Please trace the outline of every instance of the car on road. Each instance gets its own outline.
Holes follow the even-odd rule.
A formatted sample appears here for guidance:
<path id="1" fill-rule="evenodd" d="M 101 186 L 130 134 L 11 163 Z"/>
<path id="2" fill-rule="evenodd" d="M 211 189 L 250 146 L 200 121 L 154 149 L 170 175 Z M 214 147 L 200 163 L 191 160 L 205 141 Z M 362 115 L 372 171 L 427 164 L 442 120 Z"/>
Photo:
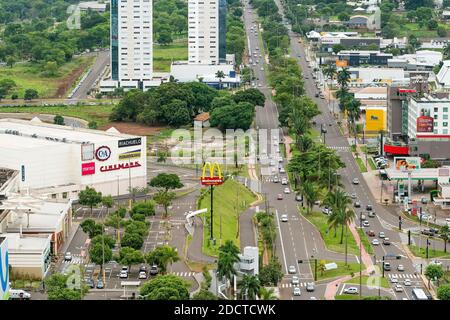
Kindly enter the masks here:
<path id="1" fill-rule="evenodd" d="M 295 200 L 300 202 L 303 201 L 303 196 L 301 194 L 298 194 L 295 196 Z"/>
<path id="2" fill-rule="evenodd" d="M 150 275 L 157 275 L 159 271 L 159 270 L 157 265 L 152 265 L 150 269 Z"/>
<path id="3" fill-rule="evenodd" d="M 294 287 L 293 291 L 293 295 L 296 296 L 301 296 L 301 291 L 299 287 Z"/>
<path id="4" fill-rule="evenodd" d="M 97 289 L 104 289 L 104 284 L 102 280 L 100 279 L 98 279 L 96 286 Z"/>
<path id="5" fill-rule="evenodd" d="M 379 245 L 380 243 L 378 239 L 373 239 L 372 241 L 372 245 Z"/>
<path id="6" fill-rule="evenodd" d="M 293 276 L 291 281 L 292 285 L 299 285 L 299 277 L 297 276 Z"/>
<path id="7" fill-rule="evenodd" d="M 282 178 L 281 184 L 283 185 L 287 185 L 288 183 L 288 182 L 287 178 Z"/>
<path id="8" fill-rule="evenodd" d="M 433 229 L 425 229 L 420 232 L 424 235 L 431 236 L 435 236 L 435 233 Z"/>
<path id="9" fill-rule="evenodd" d="M 311 283 L 307 283 L 306 290 L 308 292 L 314 292 L 315 288 L 314 283 L 310 282 Z"/>
<path id="10" fill-rule="evenodd" d="M 405 271 L 405 269 L 403 265 L 401 264 L 400 263 L 397 267 L 397 270 L 400 271 Z"/>
<path id="11" fill-rule="evenodd" d="M 394 288 L 395 290 L 395 292 L 402 292 L 404 291 L 402 286 L 400 284 L 396 284 Z"/>
<path id="12" fill-rule="evenodd" d="M 290 194 L 290 190 L 287 186 L 284 190 L 285 195 L 286 194 Z"/>
<path id="13" fill-rule="evenodd" d="M 264 67 L 262 67 L 261 66 L 260 71 L 264 71 Z"/>
<path id="14" fill-rule="evenodd" d="M 258 87 L 262 87 L 262 84 L 260 83 L 259 82 Z"/>
<path id="15" fill-rule="evenodd" d="M 290 274 L 294 274 L 296 273 L 296 269 L 295 266 L 291 265 L 288 267 L 288 273 Z"/>
<path id="16" fill-rule="evenodd" d="M 281 221 L 284 222 L 288 222 L 288 215 L 287 214 L 283 214 L 281 217 Z"/>
<path id="17" fill-rule="evenodd" d="M 284 168 L 284 167 L 281 166 L 279 169 L 279 172 L 282 173 L 286 173 L 286 172 Z"/>
<path id="18" fill-rule="evenodd" d="M 325 207 L 322 209 L 322 213 L 328 215 L 332 214 L 332 209 L 327 207 Z"/>
<path id="19" fill-rule="evenodd" d="M 383 245 L 390 245 L 391 243 L 389 238 L 387 237 L 383 239 Z"/>
<path id="20" fill-rule="evenodd" d="M 275 166 L 275 160 L 271 159 L 273 160 L 270 160 L 269 165 L 271 166 Z"/>
<path id="21" fill-rule="evenodd" d="M 397 284 L 398 282 L 398 277 L 394 276 L 393 275 L 390 279 L 390 282 L 394 284 Z"/>
<path id="22" fill-rule="evenodd" d="M 366 211 L 372 211 L 373 209 L 372 205 L 371 204 L 367 204 L 366 207 Z"/>
<path id="23" fill-rule="evenodd" d="M 430 264 L 440 266 L 442 266 L 442 262 L 437 260 L 432 260 L 430 263 Z"/>
<path id="24" fill-rule="evenodd" d="M 277 200 L 283 200 L 283 195 L 282 194 L 278 194 L 277 196 Z"/>
<path id="25" fill-rule="evenodd" d="M 373 218 L 375 217 L 375 212 L 374 211 L 370 211 L 369 213 L 368 211 L 368 217 Z"/>
<path id="26" fill-rule="evenodd" d="M 385 262 L 384 265 L 384 270 L 386 271 L 390 271 L 391 270 L 391 266 L 389 262 Z"/>
<path id="27" fill-rule="evenodd" d="M 144 271 L 140 271 L 139 274 L 139 279 L 147 279 L 147 273 Z"/>
<path id="28" fill-rule="evenodd" d="M 375 235 L 375 231 L 371 230 L 370 229 L 367 233 L 368 236 L 370 237 L 374 237 Z"/>
<path id="29" fill-rule="evenodd" d="M 319 93 L 315 93 L 315 97 L 318 98 L 319 97 Z"/>
<path id="30" fill-rule="evenodd" d="M 359 179 L 358 178 L 354 178 L 352 181 L 352 182 L 354 185 L 358 185 L 359 183 Z"/>
<path id="31" fill-rule="evenodd" d="M 358 292 L 358 288 L 356 287 L 348 287 L 350 288 L 345 288 L 344 291 L 344 293 L 349 294 L 357 294 Z"/>
<path id="32" fill-rule="evenodd" d="M 405 279 L 403 284 L 405 285 L 403 286 L 411 286 L 411 281 L 408 277 L 407 279 Z"/>
<path id="33" fill-rule="evenodd" d="M 72 256 L 71 252 L 66 252 L 64 256 L 64 261 L 70 261 L 72 260 Z"/>
<path id="34" fill-rule="evenodd" d="M 279 181 L 279 180 L 278 176 L 274 176 L 273 178 L 273 182 L 276 183 L 280 182 Z"/>
<path id="35" fill-rule="evenodd" d="M 379 232 L 379 238 L 385 238 L 385 233 L 383 232 Z"/>
<path id="36" fill-rule="evenodd" d="M 121 270 L 119 276 L 121 279 L 125 279 L 128 278 L 128 272 L 124 270 Z"/>
<path id="37" fill-rule="evenodd" d="M 354 206 L 356 208 L 360 208 L 361 207 L 361 203 L 359 201 L 355 201 Z"/>
<path id="38" fill-rule="evenodd" d="M 369 227 L 370 225 L 368 221 L 367 220 L 363 222 L 363 227 Z"/>
<path id="39" fill-rule="evenodd" d="M 356 193 L 353 193 L 350 195 L 351 199 L 356 199 L 357 197 Z"/>

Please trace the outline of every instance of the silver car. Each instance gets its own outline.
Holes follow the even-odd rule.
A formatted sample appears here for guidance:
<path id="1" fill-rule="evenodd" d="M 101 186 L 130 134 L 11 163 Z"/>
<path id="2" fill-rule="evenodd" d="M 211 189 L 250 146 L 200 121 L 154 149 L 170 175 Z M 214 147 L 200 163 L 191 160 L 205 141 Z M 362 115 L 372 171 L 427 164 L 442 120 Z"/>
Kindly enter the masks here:
<path id="1" fill-rule="evenodd" d="M 290 267 L 289 265 L 288 272 L 291 274 L 295 274 L 296 273 L 296 269 L 295 266 L 291 265 Z"/>

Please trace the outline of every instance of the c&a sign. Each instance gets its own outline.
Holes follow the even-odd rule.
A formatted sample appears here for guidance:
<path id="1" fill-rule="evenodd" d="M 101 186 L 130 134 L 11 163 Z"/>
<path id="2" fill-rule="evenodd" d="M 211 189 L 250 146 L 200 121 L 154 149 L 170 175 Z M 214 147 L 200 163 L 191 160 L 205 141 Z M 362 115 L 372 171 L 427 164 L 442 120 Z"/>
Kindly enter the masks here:
<path id="1" fill-rule="evenodd" d="M 224 183 L 224 178 L 223 178 L 219 164 L 216 162 L 212 164 L 210 162 L 206 162 L 203 167 L 203 169 L 201 179 L 201 184 L 204 185 L 209 186 L 220 185 Z M 209 170 L 209 176 L 206 176 L 207 170 L 208 168 Z M 215 173 L 217 167 L 217 176 Z"/>
<path id="2" fill-rule="evenodd" d="M 9 296 L 9 263 L 8 250 L 7 241 L 5 237 L 0 237 L 0 300 L 7 300 Z"/>

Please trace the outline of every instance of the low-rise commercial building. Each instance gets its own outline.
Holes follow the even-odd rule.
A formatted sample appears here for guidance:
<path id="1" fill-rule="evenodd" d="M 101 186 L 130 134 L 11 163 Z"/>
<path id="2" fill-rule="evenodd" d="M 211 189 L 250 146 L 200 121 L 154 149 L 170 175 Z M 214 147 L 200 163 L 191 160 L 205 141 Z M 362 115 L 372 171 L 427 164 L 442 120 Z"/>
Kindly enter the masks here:
<path id="1" fill-rule="evenodd" d="M 406 70 L 425 70 L 430 71 L 442 61 L 443 57 L 442 53 L 440 52 L 428 50 L 420 50 L 413 54 L 407 54 L 391 58 L 387 62 L 388 67 L 393 68 L 402 68 Z"/>
<path id="2" fill-rule="evenodd" d="M 342 61 L 344 60 L 348 62 L 348 66 L 373 65 L 388 66 L 388 60 L 394 56 L 389 53 L 383 53 L 379 51 L 361 50 L 343 50 L 338 53 L 338 59 Z"/>

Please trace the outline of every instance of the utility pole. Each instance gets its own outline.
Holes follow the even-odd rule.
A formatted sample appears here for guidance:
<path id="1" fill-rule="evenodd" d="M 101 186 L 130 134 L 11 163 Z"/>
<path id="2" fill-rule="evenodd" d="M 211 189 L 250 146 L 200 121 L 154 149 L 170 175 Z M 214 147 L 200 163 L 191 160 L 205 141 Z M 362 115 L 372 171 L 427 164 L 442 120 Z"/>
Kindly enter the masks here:
<path id="1" fill-rule="evenodd" d="M 360 239 L 359 252 L 359 262 L 360 283 L 359 282 L 360 286 L 359 293 L 361 299 L 362 297 L 362 239 Z M 359 218 L 360 225 L 360 229 L 363 230 L 362 223 L 362 216 L 363 212 L 360 212 L 360 220 Z"/>
<path id="2" fill-rule="evenodd" d="M 426 247 L 426 259 L 429 259 L 429 248 L 430 242 L 429 238 L 427 238 Z"/>
<path id="3" fill-rule="evenodd" d="M 211 204 L 210 219 L 210 240 L 213 241 L 214 241 L 213 232 L 213 191 L 214 189 L 212 185 L 211 184 L 210 191 L 210 200 Z"/>

